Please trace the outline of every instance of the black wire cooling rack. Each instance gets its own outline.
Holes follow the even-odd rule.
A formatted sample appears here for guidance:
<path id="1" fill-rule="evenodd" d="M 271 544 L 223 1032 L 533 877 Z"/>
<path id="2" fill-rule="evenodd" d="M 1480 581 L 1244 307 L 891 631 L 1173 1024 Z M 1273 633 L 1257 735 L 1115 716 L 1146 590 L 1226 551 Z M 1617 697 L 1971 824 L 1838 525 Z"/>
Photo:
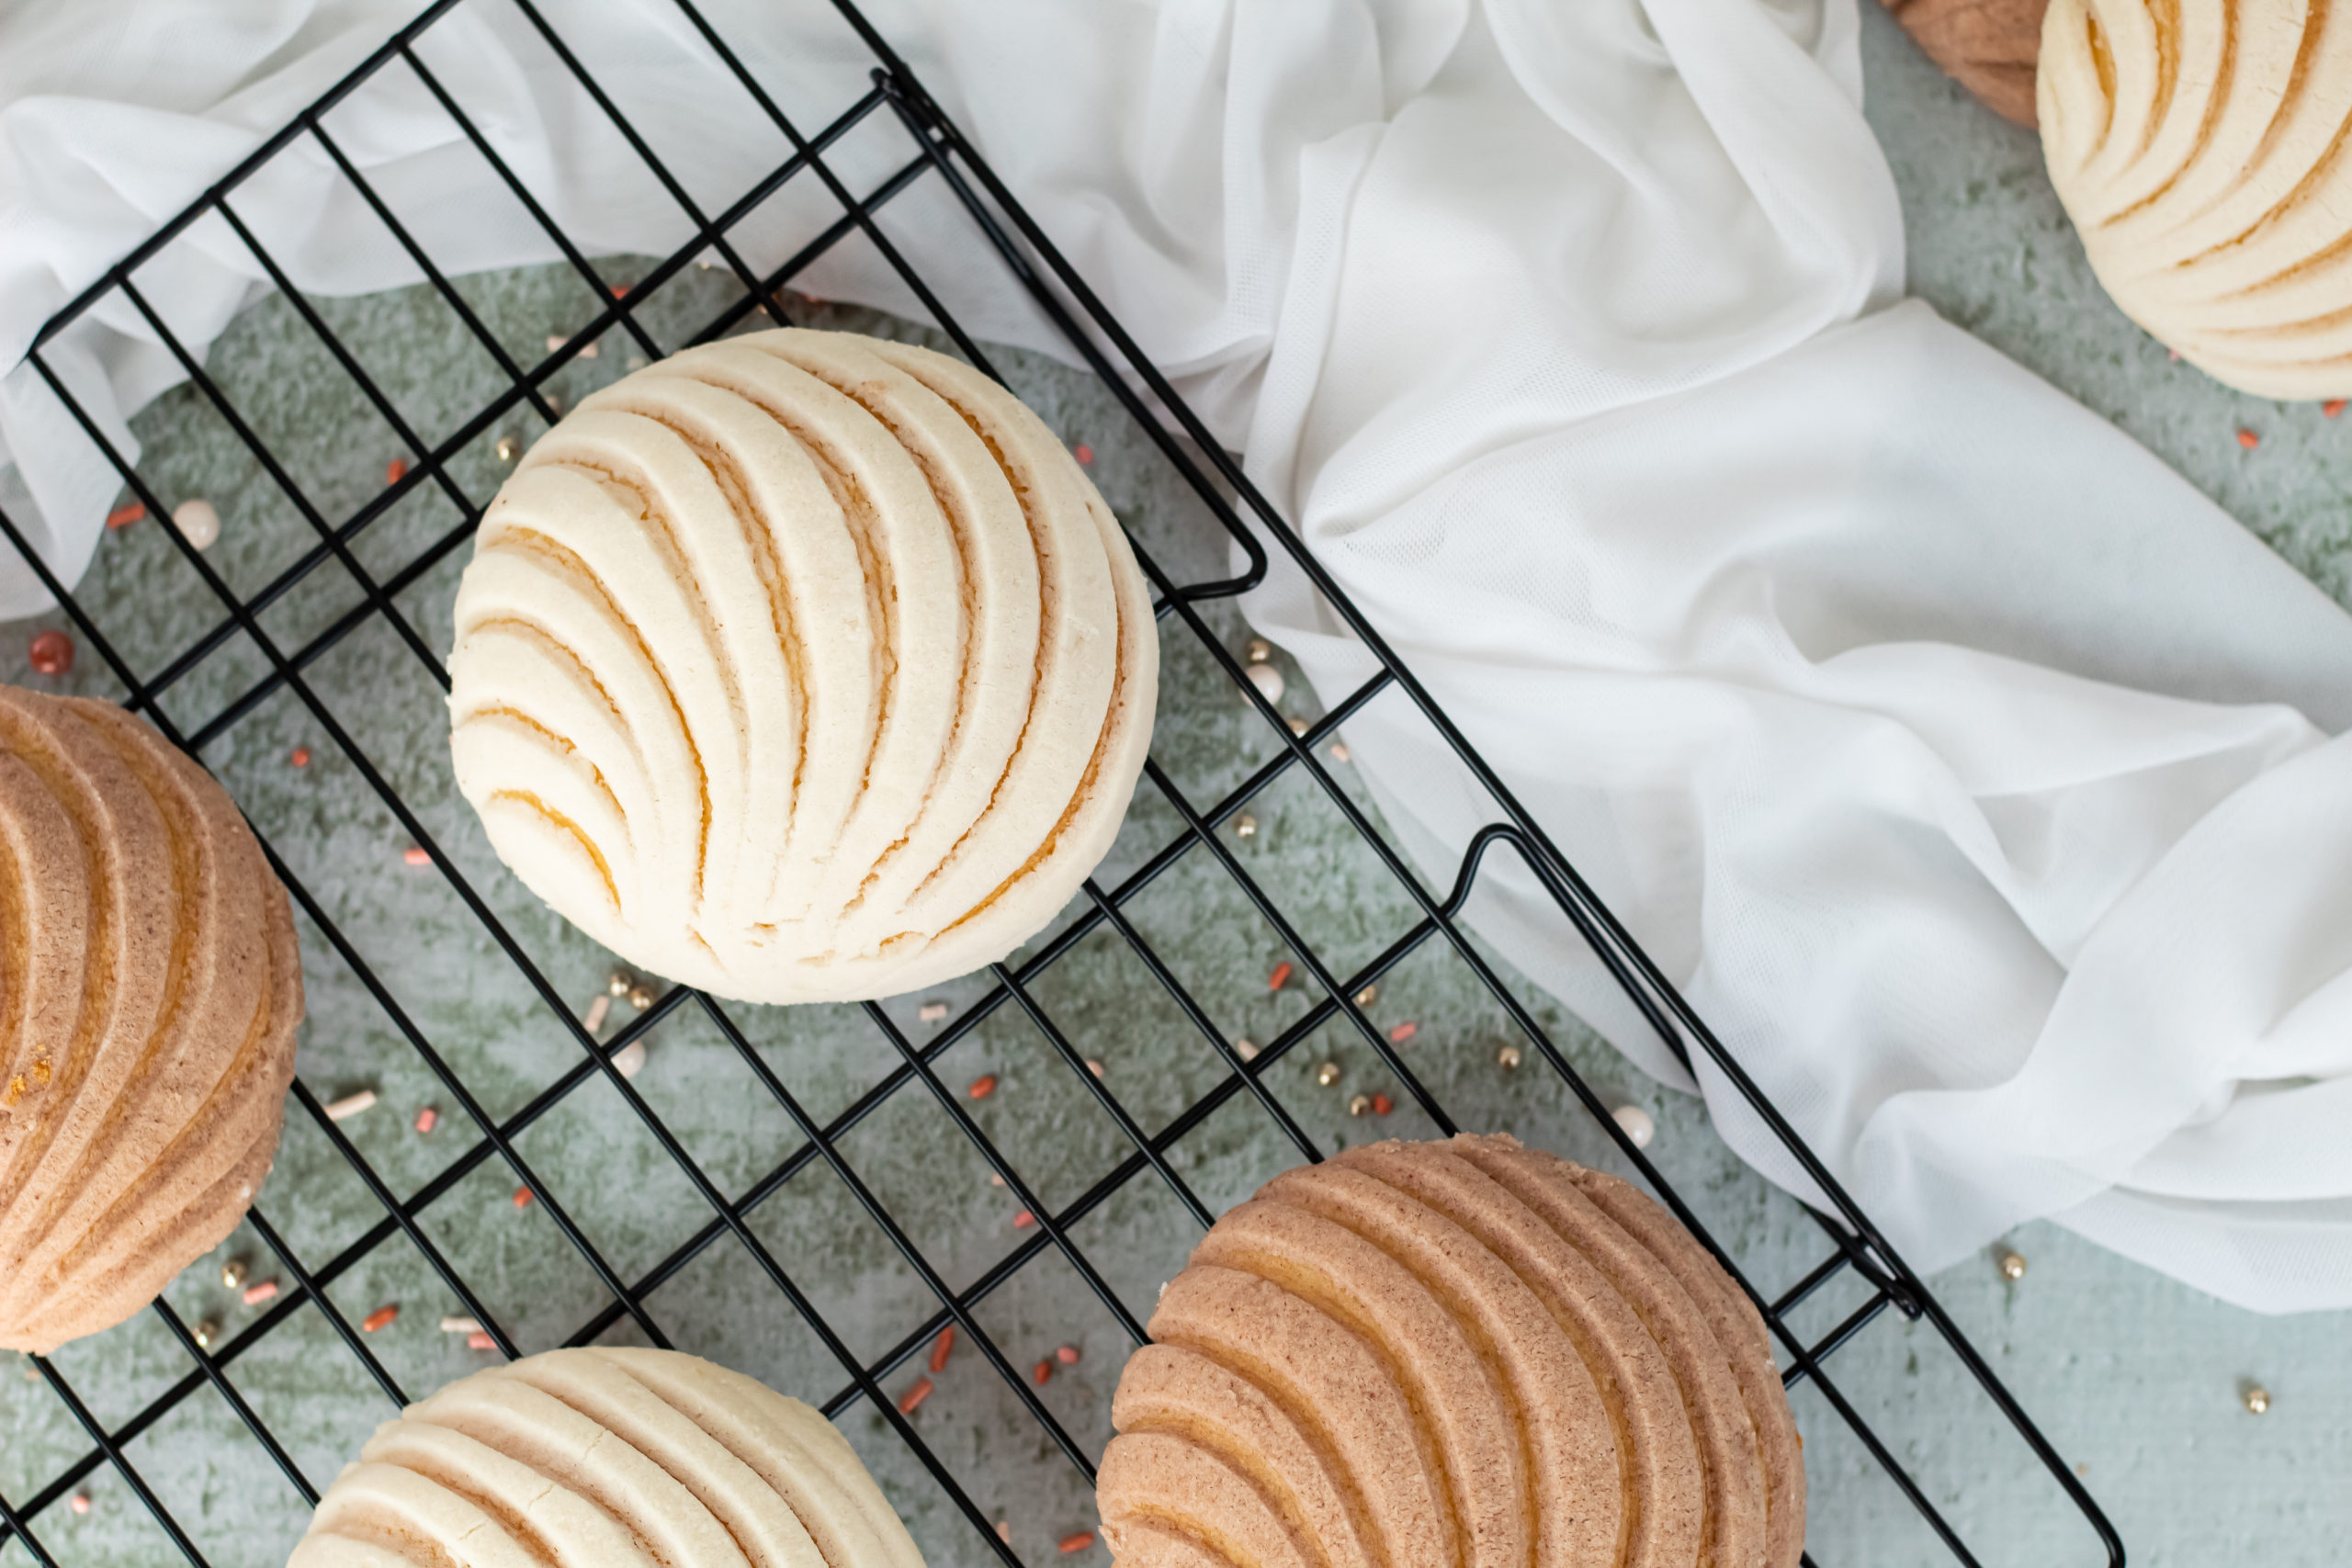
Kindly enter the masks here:
<path id="1" fill-rule="evenodd" d="M 0 1540 L 55 1562 L 35 1523 L 95 1472 L 109 1465 L 190 1561 L 204 1556 L 125 1451 L 200 1389 L 211 1387 L 308 1502 L 315 1487 L 224 1371 L 295 1314 L 315 1309 L 395 1408 L 409 1397 L 325 1288 L 392 1237 L 404 1235 L 504 1355 L 519 1352 L 490 1303 L 425 1234 L 426 1208 L 485 1162 L 502 1158 L 541 1203 L 611 1298 L 568 1341 L 583 1344 L 629 1320 L 650 1343 L 670 1342 L 644 1303 L 707 1247 L 730 1234 L 837 1361 L 843 1379 L 829 1416 L 867 1400 L 969 1523 L 985 1549 L 1009 1564 L 1022 1561 L 882 1384 L 950 1326 L 979 1351 L 1043 1432 L 1091 1484 L 1092 1461 L 990 1336 L 975 1310 L 1036 1258 L 1056 1253 L 1091 1290 L 1133 1341 L 1146 1337 L 1072 1229 L 1126 1185 L 1151 1171 L 1203 1228 L 1214 1218 L 1168 1151 L 1235 1096 L 1251 1096 L 1306 1160 L 1321 1155 L 1264 1075 L 1321 1027 L 1352 1030 L 1394 1075 L 1438 1130 L 1455 1123 L 1358 997 L 1433 938 L 1455 953 L 1678 1218 L 1698 1234 L 1754 1297 L 1785 1352 L 1790 1385 L 1810 1382 L 1961 1563 L 1979 1560 L 1892 1446 L 1856 1409 L 1826 1364 L 1888 1308 L 1931 1327 L 2059 1484 L 2119 1565 L 2120 1541 L 2077 1479 L 1917 1277 L 1791 1128 L 1220 447 L 907 69 L 848 0 L 836 6 L 871 59 L 871 88 L 825 127 L 801 130 L 690 0 L 675 0 L 682 17 L 774 124 L 793 151 L 724 209 L 705 213 L 532 0 L 475 0 L 514 6 L 676 203 L 693 238 L 628 287 L 609 285 L 415 51 L 415 41 L 460 1 L 435 4 L 65 309 L 40 332 L 29 357 L 37 374 L 153 516 L 167 509 L 149 480 L 77 398 L 49 351 L 61 333 L 102 305 L 145 324 L 317 536 L 297 559 L 246 593 L 236 593 L 175 527 L 165 532 L 221 609 L 210 631 L 143 679 L 0 513 L 3 532 L 128 692 L 127 703 L 194 753 L 271 698 L 290 693 L 579 1044 L 581 1060 L 503 1121 L 490 1112 L 299 876 L 269 852 L 303 913 L 483 1136 L 432 1180 L 401 1199 L 300 1081 L 291 1096 L 381 1206 L 382 1216 L 338 1255 L 310 1267 L 257 1208 L 249 1222 L 290 1283 L 269 1310 L 225 1339 L 194 1329 L 160 1298 L 153 1308 L 196 1365 L 114 1425 L 100 1420 L 51 1359 L 38 1369 L 91 1447 L 28 1497 L 0 1498 Z M 392 601 L 470 537 L 481 506 L 454 475 L 452 458 L 523 408 L 556 419 L 547 380 L 608 331 L 617 329 L 649 358 L 685 344 L 658 342 L 638 310 L 666 281 L 697 260 L 725 265 L 744 291 L 691 340 L 713 338 L 752 318 L 791 319 L 786 286 L 835 243 L 862 234 L 972 363 L 994 374 L 988 356 L 873 219 L 885 204 L 926 176 L 937 179 L 973 220 L 985 242 L 967 265 L 1006 267 L 1230 534 L 1249 570 L 1219 580 L 1177 582 L 1139 547 L 1159 614 L 1200 643 L 1278 738 L 1278 750 L 1221 799 L 1192 800 L 1155 761 L 1149 783 L 1182 818 L 1182 831 L 1114 886 L 1086 885 L 1089 906 L 920 1045 L 878 1005 L 865 1010 L 898 1058 L 887 1075 L 831 1120 L 819 1121 L 752 1046 L 727 1007 L 700 992 L 669 989 L 610 1038 L 600 1042 L 572 1010 L 304 675 L 331 648 L 380 617 L 444 689 L 448 678 L 435 654 Z M 1482 868 L 1496 853 L 1521 861 L 1653 1028 L 1685 1062 L 1703 1052 L 1826 1197 L 1821 1261 L 1777 1298 L 1766 1299 L 1609 1111 L 1456 921 Z M 249 251 L 413 456 L 382 492 L 331 522 L 140 290 L 136 275 L 200 220 L 218 219 Z M 247 225 L 228 198 L 290 146 L 314 143 L 372 209 L 466 333 L 498 364 L 506 389 L 436 446 L 424 442 Z M 346 96 L 385 70 L 411 72 L 596 295 L 601 309 L 569 340 L 526 368 L 503 346 L 330 132 L 324 118 Z M 708 1208 L 709 1219 L 671 1255 L 637 1279 L 625 1279 L 536 1179 L 516 1140 L 568 1096 L 601 1077 L 643 1123 Z M 1102 1179 L 1058 1210 L 1043 1202 L 943 1081 L 934 1064 L 987 1018 L 1009 1007 L 1025 1015 L 1133 1146 Z M 1340 973 L 1295 926 L 1219 831 L 1283 777 L 1311 781 L 1419 904 L 1419 919 L 1351 973 Z M 927 1093 L 1037 1221 L 1004 1257 L 961 1290 L 954 1289 L 843 1154 L 847 1133 L 904 1089 Z M 1232 1041 L 1130 920 L 1125 908 L 1143 889 L 1190 855 L 1210 855 L 1294 953 L 1321 999 L 1261 1050 Z M 1037 982 L 1090 934 L 1116 934 L 1222 1061 L 1223 1076 L 1211 1090 L 1148 1135 L 1039 999 Z M 1424 715 L 1498 807 L 1498 818 L 1475 836 L 1451 886 L 1430 890 L 1317 755 L 1365 703 L 1393 688 Z M 937 1302 L 928 1318 L 882 1354 L 862 1359 L 746 1222 L 804 1168 L 831 1171 Z M 738 1054 L 805 1142 L 731 1201 L 633 1087 L 614 1058 L 665 1017 L 695 1010 Z M 1203 611 L 1257 584 L 1269 537 L 1295 561 L 1377 659 L 1379 671 L 1303 728 L 1286 720 L 1210 628 Z M 729 231 L 789 181 L 821 183 L 840 214 L 773 271 L 746 264 Z M 267 672 L 201 725 L 175 725 L 158 699 L 217 649 L 242 635 L 266 660 Z M 418 487 L 437 489 L 464 518 L 379 580 L 353 546 Z M 352 574 L 365 598 L 297 647 L 273 639 L 260 615 L 330 559 Z M 903 129 L 910 155 L 861 196 L 850 189 L 826 152 L 870 118 Z M 1867 1295 L 1841 1322 L 1817 1337 L 1801 1334 L 1792 1314 L 1826 1284 L 1851 1272 Z"/>

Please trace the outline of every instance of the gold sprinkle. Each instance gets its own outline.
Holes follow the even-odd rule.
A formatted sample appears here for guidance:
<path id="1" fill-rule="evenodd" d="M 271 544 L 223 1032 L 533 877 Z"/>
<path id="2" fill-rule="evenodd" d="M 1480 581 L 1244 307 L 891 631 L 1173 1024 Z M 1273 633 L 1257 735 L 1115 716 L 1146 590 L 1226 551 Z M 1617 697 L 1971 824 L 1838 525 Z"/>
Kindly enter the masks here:
<path id="1" fill-rule="evenodd" d="M 1997 1254 L 1996 1262 L 2000 1273 L 2005 1280 L 2014 1282 L 2020 1280 L 2026 1275 L 2028 1268 L 2027 1261 L 2021 1255 L 2012 1249 L 2004 1249 Z"/>
<path id="2" fill-rule="evenodd" d="M 1351 1098 L 1348 1105 L 1348 1112 L 1352 1117 L 1361 1117 L 1370 1111 L 1372 1103 L 1369 1096 L 1359 1093 Z"/>
<path id="3" fill-rule="evenodd" d="M 650 1008 L 657 998 L 652 987 L 644 981 L 639 981 L 629 988 L 627 998 L 632 1008 L 641 1012 Z"/>
<path id="4" fill-rule="evenodd" d="M 2266 1414 L 2270 1407 L 2272 1398 L 2267 1389 L 2258 1384 L 2249 1382 L 2244 1387 L 2242 1397 L 2245 1407 L 2249 1413 L 2258 1416 Z"/>
<path id="5" fill-rule="evenodd" d="M 1252 637 L 1247 645 L 1246 659 L 1249 663 L 1257 664 L 1267 662 L 1271 659 L 1272 649 L 1270 643 L 1262 637 Z"/>
<path id="6" fill-rule="evenodd" d="M 1287 720 L 1290 729 L 1295 736 L 1303 737 L 1309 727 L 1307 720 L 1296 716 L 1291 716 Z"/>
<path id="7" fill-rule="evenodd" d="M 196 1324 L 191 1335 L 199 1349 L 209 1349 L 219 1337 L 220 1329 L 216 1322 L 207 1319 Z"/>
<path id="8" fill-rule="evenodd" d="M 234 1290 L 242 1287 L 248 1276 L 249 1267 L 243 1258 L 232 1258 L 223 1265 L 220 1271 L 220 1280 L 223 1288 Z"/>
<path id="9" fill-rule="evenodd" d="M 626 971 L 616 969 L 608 976 L 607 987 L 608 995 L 616 999 L 626 997 L 636 984 L 635 977 Z"/>
<path id="10" fill-rule="evenodd" d="M 1245 813 L 1235 819 L 1233 826 L 1236 836 L 1242 839 L 1251 839 L 1257 834 L 1258 824 L 1253 816 Z"/>
<path id="11" fill-rule="evenodd" d="M 495 455 L 501 462 L 513 463 L 519 454 L 519 444 L 514 436 L 509 434 L 500 436 L 495 443 Z"/>
<path id="12" fill-rule="evenodd" d="M 1368 1008 L 1376 1001 L 1378 995 L 1378 985 L 1369 984 L 1355 994 L 1354 1002 L 1360 1008 Z"/>
<path id="13" fill-rule="evenodd" d="M 1316 1077 L 1317 1084 L 1323 1087 L 1330 1087 L 1338 1083 L 1341 1076 L 1341 1069 L 1335 1061 L 1326 1060 L 1317 1068 Z"/>
<path id="14" fill-rule="evenodd" d="M 1342 742 L 1335 741 L 1330 745 L 1329 754 L 1333 762 L 1345 763 L 1351 761 L 1351 754 L 1349 748 Z"/>
<path id="15" fill-rule="evenodd" d="M 1521 1066 L 1523 1058 L 1521 1049 L 1518 1045 L 1506 1043 L 1497 1053 L 1497 1063 L 1504 1071 L 1514 1071 Z"/>

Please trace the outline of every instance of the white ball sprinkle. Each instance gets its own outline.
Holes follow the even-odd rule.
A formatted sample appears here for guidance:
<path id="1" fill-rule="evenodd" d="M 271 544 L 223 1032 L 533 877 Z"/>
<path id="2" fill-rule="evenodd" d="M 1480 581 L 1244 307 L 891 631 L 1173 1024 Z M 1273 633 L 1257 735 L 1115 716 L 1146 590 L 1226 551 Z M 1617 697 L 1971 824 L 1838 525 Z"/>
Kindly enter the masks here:
<path id="1" fill-rule="evenodd" d="M 221 520 L 217 509 L 209 502 L 199 499 L 192 499 L 178 505 L 172 513 L 173 522 L 190 545 L 200 550 L 208 548 L 216 542 L 220 533 Z"/>
<path id="2" fill-rule="evenodd" d="M 1246 675 L 1269 704 L 1279 704 L 1285 691 L 1285 682 L 1280 671 L 1270 663 L 1257 663 L 1245 666 Z"/>
<path id="3" fill-rule="evenodd" d="M 1626 1104 L 1618 1107 L 1611 1112 L 1612 1118 L 1636 1148 L 1646 1148 L 1653 1140 L 1656 1131 L 1654 1120 L 1648 1112 L 1637 1105 Z"/>

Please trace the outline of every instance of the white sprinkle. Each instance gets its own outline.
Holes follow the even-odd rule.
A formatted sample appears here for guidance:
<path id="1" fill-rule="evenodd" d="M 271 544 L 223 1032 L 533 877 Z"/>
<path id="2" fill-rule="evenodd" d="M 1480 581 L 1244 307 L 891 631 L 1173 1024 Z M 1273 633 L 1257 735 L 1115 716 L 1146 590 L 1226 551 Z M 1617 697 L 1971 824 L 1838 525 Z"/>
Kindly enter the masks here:
<path id="1" fill-rule="evenodd" d="M 1245 674 L 1269 704 L 1275 704 L 1281 701 L 1286 688 L 1284 679 L 1279 670 L 1269 662 L 1245 666 Z"/>
<path id="2" fill-rule="evenodd" d="M 1105 1069 L 1102 1063 L 1089 1058 L 1084 1064 L 1092 1076 L 1099 1079 L 1103 1077 Z"/>
<path id="3" fill-rule="evenodd" d="M 610 996 L 600 994 L 593 998 L 582 1020 L 583 1025 L 589 1033 L 594 1034 L 602 1028 L 608 1015 L 611 1000 Z"/>
<path id="4" fill-rule="evenodd" d="M 584 359 L 594 359 L 600 356 L 600 344 L 593 341 L 582 346 L 578 356 Z"/>
<path id="5" fill-rule="evenodd" d="M 1641 1107 L 1630 1103 L 1618 1106 L 1611 1112 L 1612 1118 L 1636 1148 L 1646 1148 L 1655 1137 L 1656 1126 L 1653 1117 Z"/>
<path id="6" fill-rule="evenodd" d="M 190 545 L 200 550 L 208 548 L 219 539 L 222 522 L 216 508 L 208 501 L 194 499 L 181 503 L 172 513 L 173 522 Z"/>
<path id="7" fill-rule="evenodd" d="M 632 372 L 646 368 L 649 363 L 648 359 L 643 355 L 631 355 L 627 361 L 627 369 Z"/>
<path id="8" fill-rule="evenodd" d="M 338 1122 L 356 1115 L 371 1108 L 377 1103 L 378 1096 L 374 1089 L 361 1089 L 332 1102 L 325 1107 L 325 1112 L 330 1120 Z"/>
<path id="9" fill-rule="evenodd" d="M 1342 742 L 1334 742 L 1329 749 L 1329 756 L 1334 762 L 1346 763 L 1351 759 L 1349 748 Z"/>
<path id="10" fill-rule="evenodd" d="M 633 1079 L 642 1070 L 648 1054 L 642 1037 L 631 1042 L 612 1056 L 613 1065 L 624 1078 Z"/>
<path id="11" fill-rule="evenodd" d="M 920 1007 L 918 1016 L 921 1022 L 934 1022 L 944 1019 L 949 1011 L 949 1005 L 943 1001 L 925 1002 Z"/>
<path id="12" fill-rule="evenodd" d="M 548 333 L 548 353 L 552 354 L 558 349 L 562 347 L 565 340 L 561 333 Z"/>
<path id="13" fill-rule="evenodd" d="M 440 1321 L 440 1331 L 449 1334 L 471 1334 L 483 1332 L 482 1326 L 477 1319 L 469 1316 L 444 1316 Z"/>
<path id="14" fill-rule="evenodd" d="M 1006 1185 L 1002 1174 L 991 1171 L 989 1179 L 990 1185 L 1001 1189 Z"/>

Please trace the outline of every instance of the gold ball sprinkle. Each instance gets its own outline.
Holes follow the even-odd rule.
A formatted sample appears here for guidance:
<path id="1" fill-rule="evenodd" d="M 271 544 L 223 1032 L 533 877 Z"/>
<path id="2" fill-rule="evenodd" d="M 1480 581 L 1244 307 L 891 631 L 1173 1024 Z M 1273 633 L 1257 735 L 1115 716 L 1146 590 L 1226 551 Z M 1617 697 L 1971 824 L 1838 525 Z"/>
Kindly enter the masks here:
<path id="1" fill-rule="evenodd" d="M 1521 1066 L 1523 1059 L 1521 1048 L 1515 1044 L 1506 1043 L 1499 1048 L 1497 1055 L 1498 1065 L 1505 1071 L 1514 1071 Z"/>
<path id="2" fill-rule="evenodd" d="M 657 994 L 648 982 L 639 981 L 630 987 L 627 998 L 633 1009 L 642 1012 L 655 1003 Z"/>
<path id="3" fill-rule="evenodd" d="M 1351 1098 L 1348 1105 L 1349 1114 L 1352 1117 L 1360 1117 L 1367 1113 L 1371 1107 L 1370 1096 L 1359 1093 Z"/>
<path id="4" fill-rule="evenodd" d="M 196 1324 L 191 1335 L 199 1348 L 209 1350 L 219 1337 L 220 1329 L 217 1322 L 208 1319 Z"/>
<path id="5" fill-rule="evenodd" d="M 1247 661 L 1253 664 L 1263 663 L 1271 660 L 1272 650 L 1270 643 L 1262 637 L 1252 637 L 1247 645 L 1246 654 Z"/>
<path id="6" fill-rule="evenodd" d="M 243 1258 L 232 1258 L 223 1265 L 220 1274 L 222 1287 L 229 1289 L 237 1289 L 243 1286 L 248 1275 L 248 1265 Z"/>
<path id="7" fill-rule="evenodd" d="M 607 984 L 608 996 L 616 998 L 627 997 L 636 983 L 635 978 L 625 970 L 614 970 L 609 976 Z"/>
<path id="8" fill-rule="evenodd" d="M 1378 987 L 1376 983 L 1367 985 L 1356 993 L 1353 999 L 1358 1008 L 1368 1008 L 1376 1001 L 1378 995 Z"/>
<path id="9" fill-rule="evenodd" d="M 2002 1276 L 2006 1280 L 2014 1281 L 2021 1280 L 2028 1271 L 2027 1260 L 2021 1255 L 2012 1249 L 2003 1249 L 1997 1256 L 1997 1266 Z"/>
<path id="10" fill-rule="evenodd" d="M 519 455 L 519 443 L 512 434 L 500 436 L 495 443 L 495 453 L 501 462 L 513 463 Z"/>
<path id="11" fill-rule="evenodd" d="M 1251 839 L 1257 834 L 1258 823 L 1252 815 L 1244 814 L 1234 819 L 1233 827 L 1236 836 L 1244 839 Z"/>
<path id="12" fill-rule="evenodd" d="M 2267 1413 L 2271 1401 L 2268 1392 L 2259 1384 L 2248 1383 L 2244 1388 L 2242 1397 L 2245 1407 L 2249 1413 L 2258 1416 Z"/>
<path id="13" fill-rule="evenodd" d="M 1317 1083 L 1323 1087 L 1330 1087 L 1337 1084 L 1341 1076 L 1341 1069 L 1335 1061 L 1327 1060 L 1318 1066 L 1316 1073 Z"/>

